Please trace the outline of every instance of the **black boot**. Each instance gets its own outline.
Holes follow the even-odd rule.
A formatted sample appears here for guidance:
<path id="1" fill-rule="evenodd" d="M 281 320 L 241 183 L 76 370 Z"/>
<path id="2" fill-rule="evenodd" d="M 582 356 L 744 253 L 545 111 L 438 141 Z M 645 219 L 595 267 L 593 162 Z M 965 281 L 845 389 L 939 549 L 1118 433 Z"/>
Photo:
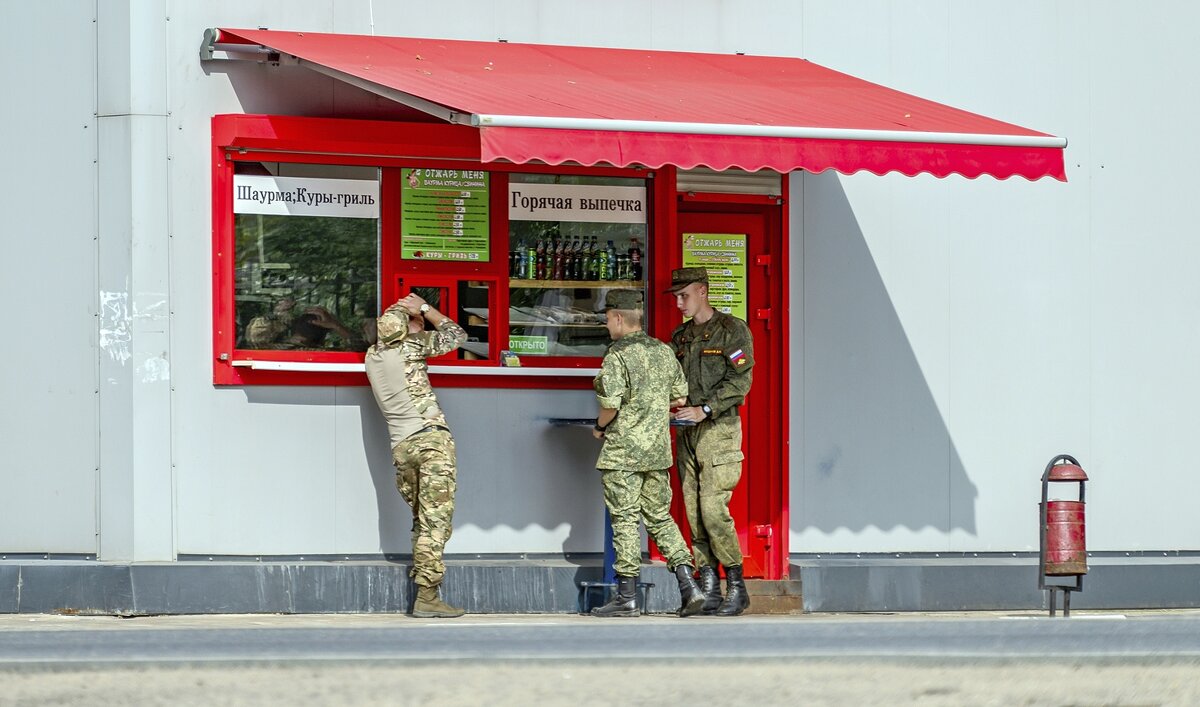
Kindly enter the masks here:
<path id="1" fill-rule="evenodd" d="M 640 614 L 636 602 L 636 577 L 617 576 L 617 591 L 607 604 L 592 609 L 590 613 L 594 616 L 605 617 L 636 617 Z"/>
<path id="2" fill-rule="evenodd" d="M 737 616 L 743 613 L 749 606 L 750 602 L 743 578 L 742 566 L 726 566 L 726 577 L 727 591 L 724 599 L 716 612 L 717 616 Z"/>
<path id="3" fill-rule="evenodd" d="M 673 570 L 678 582 L 682 601 L 681 606 L 677 613 L 682 618 L 700 613 L 705 602 L 705 598 L 699 587 L 692 576 L 693 568 L 689 565 L 680 565 Z"/>
<path id="4" fill-rule="evenodd" d="M 715 567 L 706 565 L 699 568 L 699 587 L 704 596 L 705 600 L 702 606 L 701 613 L 708 615 L 715 613 L 722 603 L 722 597 L 719 578 Z"/>

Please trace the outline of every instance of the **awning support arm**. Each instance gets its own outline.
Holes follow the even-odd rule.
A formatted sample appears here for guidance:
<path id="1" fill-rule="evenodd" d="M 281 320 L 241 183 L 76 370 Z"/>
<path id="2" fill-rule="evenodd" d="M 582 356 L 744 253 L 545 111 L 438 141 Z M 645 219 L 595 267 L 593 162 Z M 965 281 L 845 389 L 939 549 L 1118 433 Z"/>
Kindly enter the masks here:
<path id="1" fill-rule="evenodd" d="M 271 48 L 256 44 L 221 42 L 220 29 L 205 29 L 200 55 L 201 61 L 226 60 L 284 64 L 301 66 L 442 120 L 456 124 L 471 125 L 473 116 L 454 111 L 444 106 L 311 61 L 288 54 L 282 54 Z M 226 57 L 215 57 L 213 52 L 226 52 Z"/>

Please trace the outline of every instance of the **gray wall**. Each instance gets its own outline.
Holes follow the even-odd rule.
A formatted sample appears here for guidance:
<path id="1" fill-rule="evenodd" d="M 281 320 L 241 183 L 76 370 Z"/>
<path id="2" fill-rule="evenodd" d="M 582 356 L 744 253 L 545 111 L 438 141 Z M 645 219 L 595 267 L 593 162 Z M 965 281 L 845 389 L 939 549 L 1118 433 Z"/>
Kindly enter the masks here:
<path id="1" fill-rule="evenodd" d="M 0 261 L 0 296 L 5 304 L 6 334 L 0 368 L 0 552 L 97 553 L 97 471 L 99 464 L 98 355 L 98 333 L 102 326 L 113 341 L 124 337 L 125 310 L 112 301 L 102 310 L 97 294 L 97 194 L 96 41 L 91 4 L 67 1 L 30 3 L 4 1 L 0 6 L 5 26 L 13 30 L 0 46 L 5 105 L 0 110 L 0 135 L 5 136 L 6 166 L 0 179 L 4 210 L 2 225 L 4 256 Z M 44 60 L 53 48 L 53 61 Z"/>
<path id="2" fill-rule="evenodd" d="M 105 2 L 4 2 L 0 14 L 15 31 L 0 51 L 16 103 L 0 114 L 15 166 L 1 178 L 6 196 L 4 295 L 15 308 L 3 369 L 5 399 L 0 478 L 0 552 L 101 552 L 103 559 L 161 560 L 183 555 L 364 554 L 407 549 L 407 514 L 391 485 L 384 430 L 365 388 L 214 388 L 211 383 L 210 119 L 214 113 L 259 112 L 346 117 L 389 117 L 388 102 L 303 70 L 241 63 L 200 65 L 197 50 L 205 27 L 232 26 L 801 56 L 905 91 L 1068 137 L 1068 182 L 859 175 L 795 175 L 792 184 L 791 544 L 793 552 L 1016 551 L 1034 548 L 1038 478 L 1048 457 L 1063 450 L 1079 457 L 1095 480 L 1088 497 L 1093 549 L 1200 549 L 1200 531 L 1183 504 L 1200 489 L 1186 444 L 1198 385 L 1189 368 L 1200 337 L 1189 316 L 1197 293 L 1189 176 L 1199 148 L 1186 134 L 1199 101 L 1177 83 L 1198 69 L 1187 33 L 1200 13 L 1189 3 L 911 3 L 484 0 L 454 3 L 309 0 L 283 4 L 242 0 Z M 467 554 L 599 551 L 601 496 L 591 468 L 595 443 L 580 430 L 550 430 L 542 418 L 591 412 L 588 393 L 455 390 L 441 394 L 460 441 L 461 501 L 449 552 Z"/>

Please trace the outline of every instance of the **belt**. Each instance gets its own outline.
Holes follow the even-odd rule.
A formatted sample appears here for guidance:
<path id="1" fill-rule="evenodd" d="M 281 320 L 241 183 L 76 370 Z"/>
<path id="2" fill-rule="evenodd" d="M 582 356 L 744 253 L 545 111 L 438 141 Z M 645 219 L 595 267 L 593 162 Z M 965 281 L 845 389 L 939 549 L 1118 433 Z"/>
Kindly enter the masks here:
<path id="1" fill-rule="evenodd" d="M 432 432 L 437 431 L 444 431 L 449 432 L 448 428 L 438 425 L 429 425 L 411 434 L 410 436 L 414 436 L 418 435 Z"/>

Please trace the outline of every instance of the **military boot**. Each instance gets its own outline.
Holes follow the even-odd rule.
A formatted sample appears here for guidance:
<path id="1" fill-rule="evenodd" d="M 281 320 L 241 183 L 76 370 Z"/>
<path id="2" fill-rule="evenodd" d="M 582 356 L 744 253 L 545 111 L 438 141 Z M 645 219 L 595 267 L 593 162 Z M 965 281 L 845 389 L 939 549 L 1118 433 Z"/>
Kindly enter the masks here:
<path id="1" fill-rule="evenodd" d="M 418 586 L 416 599 L 413 608 L 412 616 L 416 618 L 454 618 L 462 616 L 465 612 L 463 609 L 451 606 L 440 599 L 437 585 L 433 586 Z"/>
<path id="2" fill-rule="evenodd" d="M 705 598 L 693 577 L 693 568 L 689 565 L 680 565 L 673 570 L 678 582 L 682 601 L 681 606 L 677 613 L 682 618 L 700 613 L 705 602 Z"/>
<path id="3" fill-rule="evenodd" d="M 707 615 L 715 613 L 720 606 L 723 598 L 721 593 L 719 577 L 715 567 L 706 565 L 699 568 L 699 586 L 704 596 L 705 600 L 700 613 Z"/>
<path id="4" fill-rule="evenodd" d="M 636 617 L 640 615 L 636 600 L 636 577 L 617 576 L 617 591 L 606 605 L 594 608 L 590 612 L 592 616 L 605 617 Z"/>
<path id="5" fill-rule="evenodd" d="M 738 616 L 750 606 L 749 596 L 743 578 L 742 565 L 725 567 L 727 591 L 724 599 L 715 613 L 719 616 Z"/>

